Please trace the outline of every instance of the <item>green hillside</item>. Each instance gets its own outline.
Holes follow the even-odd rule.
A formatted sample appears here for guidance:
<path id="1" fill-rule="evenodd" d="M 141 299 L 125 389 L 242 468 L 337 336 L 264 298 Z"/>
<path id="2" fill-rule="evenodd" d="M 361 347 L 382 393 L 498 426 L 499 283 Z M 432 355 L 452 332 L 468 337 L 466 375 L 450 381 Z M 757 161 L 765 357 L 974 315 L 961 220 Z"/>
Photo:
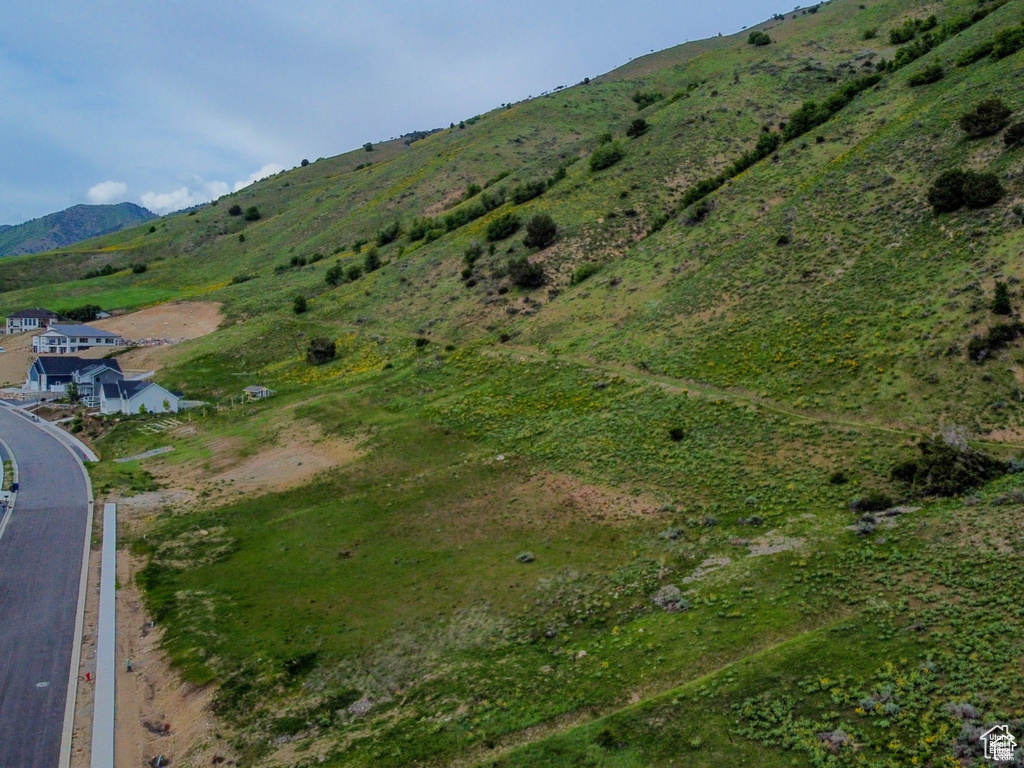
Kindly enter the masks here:
<path id="1" fill-rule="evenodd" d="M 168 652 L 186 680 L 217 687 L 218 748 L 243 765 L 435 766 L 910 766 L 982 765 L 979 733 L 998 722 L 1024 734 L 1024 462 L 1024 366 L 1021 277 L 1024 269 L 1024 94 L 1024 1 L 836 0 L 771 21 L 745 33 L 654 53 L 605 76 L 473 118 L 418 141 L 380 144 L 281 173 L 203 208 L 54 252 L 0 261 L 1 309 L 52 304 L 133 308 L 180 298 L 222 301 L 228 321 L 215 334 L 181 345 L 161 381 L 210 404 L 176 437 L 144 430 L 148 417 L 123 420 L 96 442 L 106 460 L 173 444 L 160 458 L 93 468 L 99 490 L 138 488 L 143 471 L 214 471 L 211 446 L 229 444 L 243 457 L 283 443 L 288 428 L 353 440 L 362 456 L 293 490 L 206 505 L 167 506 L 134 535 L 134 550 L 150 559 L 140 579 Z M 278 393 L 265 403 L 238 405 L 241 386 L 258 381 Z M 312 340 L 333 341 L 337 357 L 319 366 L 306 359 Z M 558 226 L 552 244 L 533 220 L 542 213 Z M 974 122 L 960 119 L 987 100 L 999 101 Z"/>
<path id="2" fill-rule="evenodd" d="M 151 212 L 131 203 L 121 203 L 113 205 L 79 205 L 17 225 L 0 227 L 0 256 L 30 254 L 54 249 L 137 225 L 156 217 Z M 15 286 L 5 285 L 6 290 Z"/>

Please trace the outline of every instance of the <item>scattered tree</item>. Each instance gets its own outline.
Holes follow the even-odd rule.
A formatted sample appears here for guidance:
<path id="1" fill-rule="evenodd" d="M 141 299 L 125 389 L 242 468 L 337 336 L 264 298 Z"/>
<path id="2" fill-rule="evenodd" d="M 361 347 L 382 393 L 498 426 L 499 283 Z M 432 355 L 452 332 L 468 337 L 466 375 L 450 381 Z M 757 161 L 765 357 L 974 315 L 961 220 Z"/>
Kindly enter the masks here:
<path id="1" fill-rule="evenodd" d="M 508 259 L 508 274 L 515 285 L 525 288 L 533 288 L 542 286 L 545 281 L 545 273 L 542 265 L 538 263 L 530 263 L 525 255 Z"/>
<path id="2" fill-rule="evenodd" d="M 596 172 L 608 168 L 620 161 L 624 156 L 624 152 L 618 144 L 614 142 L 608 143 L 603 143 L 594 150 L 590 157 L 590 170 Z"/>
<path id="3" fill-rule="evenodd" d="M 325 283 L 331 286 L 335 287 L 342 283 L 344 279 L 344 267 L 339 263 L 337 263 L 328 268 L 325 275 Z"/>
<path id="4" fill-rule="evenodd" d="M 401 234 L 401 223 L 397 220 L 391 224 L 380 230 L 376 236 L 376 243 L 377 247 L 383 247 L 397 240 Z"/>
<path id="5" fill-rule="evenodd" d="M 946 72 L 940 63 L 933 63 L 908 78 L 908 85 L 911 87 L 918 87 L 934 83 L 944 78 Z"/>
<path id="6" fill-rule="evenodd" d="M 357 264 L 351 264 L 346 270 L 345 274 L 349 281 L 354 281 L 359 279 L 362 275 L 362 267 Z"/>
<path id="7" fill-rule="evenodd" d="M 363 149 L 367 152 L 371 152 L 374 151 L 374 147 L 372 143 L 368 142 L 363 145 Z"/>
<path id="8" fill-rule="evenodd" d="M 335 341 L 324 337 L 319 337 L 310 340 L 306 356 L 307 362 L 313 365 L 321 365 L 332 360 L 336 357 L 336 345 Z"/>
<path id="9" fill-rule="evenodd" d="M 293 303 L 293 310 L 295 314 L 300 314 L 305 313 L 308 309 L 308 303 L 306 298 L 302 294 L 295 296 Z"/>
<path id="10" fill-rule="evenodd" d="M 147 272 L 147 265 L 144 263 L 136 263 L 132 265 L 131 270 L 134 274 L 141 274 Z"/>
<path id="11" fill-rule="evenodd" d="M 310 163 L 308 159 L 303 159 L 301 162 L 301 167 L 305 167 L 309 165 Z"/>
<path id="12" fill-rule="evenodd" d="M 1024 146 L 1024 122 L 1018 122 L 1008 127 L 1004 135 L 1004 142 L 1008 150 L 1016 149 Z"/>
<path id="13" fill-rule="evenodd" d="M 370 248 L 364 256 L 364 270 L 367 274 L 375 271 L 381 267 L 382 263 L 378 252 L 376 248 Z"/>
<path id="14" fill-rule="evenodd" d="M 549 214 L 541 213 L 531 218 L 527 224 L 524 245 L 529 248 L 543 249 L 550 245 L 556 240 L 558 232 L 557 226 Z"/>
<path id="15" fill-rule="evenodd" d="M 960 118 L 959 123 L 969 138 L 975 139 L 990 136 L 996 134 L 1006 126 L 1012 114 L 1012 110 L 1008 107 L 998 98 L 993 98 L 981 102 Z"/>
<path id="16" fill-rule="evenodd" d="M 765 31 L 753 30 L 748 37 L 748 44 L 760 47 L 769 45 L 772 41 L 769 35 Z"/>
<path id="17" fill-rule="evenodd" d="M 261 218 L 261 214 L 256 206 L 251 206 L 246 209 L 244 217 L 245 221 L 256 221 Z"/>
<path id="18" fill-rule="evenodd" d="M 75 308 L 64 309 L 57 312 L 63 317 L 81 323 L 87 323 L 96 320 L 102 310 L 99 305 L 92 304 L 88 304 Z"/>
<path id="19" fill-rule="evenodd" d="M 511 212 L 502 215 L 490 222 L 487 228 L 486 233 L 487 240 L 491 242 L 503 240 L 513 235 L 520 228 L 520 219 L 516 214 Z"/>
<path id="20" fill-rule="evenodd" d="M 238 204 L 233 204 L 228 210 L 229 216 L 238 216 L 242 215 L 242 207 Z"/>
<path id="21" fill-rule="evenodd" d="M 967 172 L 963 188 L 965 204 L 970 208 L 977 209 L 985 208 L 995 204 L 1004 196 L 1005 190 L 994 173 L 986 172 L 979 173 Z"/>
<path id="22" fill-rule="evenodd" d="M 1001 315 L 1008 315 L 1012 314 L 1012 309 L 1008 284 L 1004 282 L 997 281 L 995 285 L 995 289 L 993 302 L 991 306 L 991 310 L 994 314 Z"/>
<path id="23" fill-rule="evenodd" d="M 644 118 L 635 118 L 626 130 L 627 137 L 632 138 L 636 138 L 646 133 L 650 126 Z"/>
<path id="24" fill-rule="evenodd" d="M 943 213 L 956 211 L 965 204 L 963 190 L 966 175 L 964 171 L 957 169 L 948 171 L 940 175 L 933 184 L 928 195 L 928 201 L 932 206 L 936 215 Z"/>
<path id="25" fill-rule="evenodd" d="M 632 97 L 632 99 L 636 104 L 639 110 L 642 110 L 665 98 L 662 94 L 657 92 L 637 92 Z"/>

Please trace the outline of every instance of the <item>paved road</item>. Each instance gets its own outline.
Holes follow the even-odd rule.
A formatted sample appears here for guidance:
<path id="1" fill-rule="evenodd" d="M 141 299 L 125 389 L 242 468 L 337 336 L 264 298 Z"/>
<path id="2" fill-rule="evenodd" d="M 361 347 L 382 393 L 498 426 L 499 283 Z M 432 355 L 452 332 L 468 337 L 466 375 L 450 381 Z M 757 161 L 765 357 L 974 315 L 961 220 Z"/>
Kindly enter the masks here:
<path id="1" fill-rule="evenodd" d="M 9 410 L 0 407 L 0 436 L 8 443 L 18 462 L 21 487 L 15 508 L 0 543 L 0 768 L 58 768 L 88 512 L 88 491 L 80 467 L 66 448 Z"/>

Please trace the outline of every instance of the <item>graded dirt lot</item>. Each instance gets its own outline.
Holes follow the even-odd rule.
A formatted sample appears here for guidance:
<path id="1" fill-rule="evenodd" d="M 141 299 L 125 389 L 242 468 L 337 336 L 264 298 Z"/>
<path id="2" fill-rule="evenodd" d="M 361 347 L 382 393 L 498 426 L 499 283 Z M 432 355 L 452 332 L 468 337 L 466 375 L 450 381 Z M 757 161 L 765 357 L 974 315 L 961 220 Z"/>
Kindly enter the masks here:
<path id="1" fill-rule="evenodd" d="M 175 343 L 204 336 L 216 330 L 222 321 L 221 304 L 214 302 L 172 302 L 89 323 L 93 327 L 118 333 L 130 340 L 153 339 L 166 339 L 171 343 L 160 346 L 136 348 L 118 357 L 122 368 L 129 370 L 159 370 Z M 26 381 L 28 367 L 36 355 L 32 351 L 32 333 L 0 337 L 0 344 L 5 350 L 0 356 L 0 385 L 21 385 Z M 77 354 L 84 358 L 99 358 L 110 352 L 109 348 L 94 348 Z"/>

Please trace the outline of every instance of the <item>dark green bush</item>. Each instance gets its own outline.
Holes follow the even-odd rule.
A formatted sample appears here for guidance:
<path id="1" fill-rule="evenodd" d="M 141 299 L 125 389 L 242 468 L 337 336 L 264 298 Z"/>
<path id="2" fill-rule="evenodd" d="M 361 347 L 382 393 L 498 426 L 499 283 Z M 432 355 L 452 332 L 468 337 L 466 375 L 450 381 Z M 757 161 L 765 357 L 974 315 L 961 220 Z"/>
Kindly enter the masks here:
<path id="1" fill-rule="evenodd" d="M 228 210 L 229 215 L 234 216 L 238 216 L 242 215 L 242 210 L 241 206 L 237 204 L 233 204 Z"/>
<path id="2" fill-rule="evenodd" d="M 928 193 L 928 201 L 932 206 L 936 215 L 943 213 L 956 211 L 962 207 L 965 202 L 963 190 L 967 175 L 964 171 L 958 169 L 943 173 L 936 179 Z"/>
<path id="3" fill-rule="evenodd" d="M 920 457 L 915 460 L 904 461 L 894 466 L 891 473 L 892 479 L 905 484 L 916 494 L 923 496 L 951 497 L 960 495 L 1006 473 L 1006 464 L 968 446 L 965 441 L 957 436 L 944 437 L 937 435 L 929 439 L 919 442 Z"/>
<path id="4" fill-rule="evenodd" d="M 376 236 L 376 243 L 377 247 L 383 247 L 397 240 L 401 234 L 401 223 L 397 220 L 379 231 Z"/>
<path id="5" fill-rule="evenodd" d="M 520 220 L 517 214 L 509 212 L 502 215 L 490 222 L 487 227 L 486 234 L 487 240 L 493 242 L 505 239 L 513 235 L 520 228 Z"/>
<path id="6" fill-rule="evenodd" d="M 957 66 L 963 68 L 971 65 L 980 60 L 989 56 L 992 52 L 994 46 L 993 42 L 988 41 L 965 51 L 959 56 L 956 62 Z"/>
<path id="7" fill-rule="evenodd" d="M 482 191 L 482 187 L 478 184 L 474 183 L 470 183 L 467 187 L 463 195 L 463 199 L 469 199 L 477 195 Z"/>
<path id="8" fill-rule="evenodd" d="M 982 363 L 994 352 L 1004 348 L 1012 342 L 1024 335 L 1024 324 L 1017 322 L 1005 324 L 999 324 L 991 327 L 985 336 L 976 336 L 969 341 L 967 350 L 968 358 L 975 362 Z"/>
<path id="9" fill-rule="evenodd" d="M 632 121 L 630 125 L 626 130 L 626 136 L 630 138 L 636 138 L 646 133 L 650 126 L 644 118 L 637 118 Z"/>
<path id="10" fill-rule="evenodd" d="M 1024 27 L 1014 27 L 1016 28 L 1005 29 L 999 32 L 995 37 L 993 44 L 992 57 L 997 60 L 1005 58 L 1024 48 Z"/>
<path id="11" fill-rule="evenodd" d="M 300 314 L 305 313 L 308 309 L 308 303 L 306 297 L 299 295 L 293 299 L 293 309 L 295 314 Z"/>
<path id="12" fill-rule="evenodd" d="M 420 336 L 415 339 L 414 344 L 416 348 L 423 348 L 427 346 L 430 342 L 428 338 Z"/>
<path id="13" fill-rule="evenodd" d="M 354 281 L 359 279 L 362 275 L 362 267 L 357 264 L 351 264 L 346 268 L 345 275 L 349 281 Z"/>
<path id="14" fill-rule="evenodd" d="M 994 298 L 991 306 L 991 310 L 994 314 L 1001 315 L 1008 315 L 1012 314 L 1012 308 L 1008 283 L 997 281 L 995 285 Z"/>
<path id="15" fill-rule="evenodd" d="M 364 271 L 368 274 L 380 268 L 382 263 L 378 252 L 376 248 L 372 248 L 364 255 Z"/>
<path id="16" fill-rule="evenodd" d="M 244 219 L 247 221 L 256 221 L 261 218 L 261 214 L 256 206 L 251 206 L 245 210 Z"/>
<path id="17" fill-rule="evenodd" d="M 754 30 L 749 34 L 747 42 L 752 45 L 759 46 L 765 46 L 771 44 L 772 41 L 769 35 L 765 31 Z"/>
<path id="18" fill-rule="evenodd" d="M 960 127 L 964 130 L 968 137 L 973 139 L 985 137 L 996 134 L 1006 126 L 1013 112 L 998 97 L 979 102 L 973 109 L 962 116 L 959 121 Z"/>
<path id="19" fill-rule="evenodd" d="M 967 172 L 963 187 L 964 201 L 968 208 L 979 209 L 991 206 L 1000 200 L 1005 195 L 1005 190 L 994 173 L 985 172 L 979 173 Z"/>
<path id="20" fill-rule="evenodd" d="M 147 265 L 144 263 L 136 263 L 132 265 L 131 270 L 133 274 L 141 274 L 147 272 Z"/>
<path id="21" fill-rule="evenodd" d="M 1024 146 L 1024 122 L 1018 122 L 1009 126 L 1004 134 L 1004 142 L 1007 149 L 1015 149 Z"/>
<path id="22" fill-rule="evenodd" d="M 591 155 L 589 161 L 591 171 L 597 172 L 610 167 L 618 162 L 624 157 L 624 153 L 621 147 L 614 142 L 602 144 L 595 149 Z"/>
<path id="23" fill-rule="evenodd" d="M 545 192 L 548 186 L 548 182 L 541 180 L 534 180 L 525 182 L 514 187 L 511 192 L 511 199 L 514 204 L 519 205 L 527 202 L 538 197 Z"/>
<path id="24" fill-rule="evenodd" d="M 725 183 L 726 179 L 721 176 L 716 176 L 699 182 L 688 190 L 683 196 L 681 203 L 682 207 L 687 207 L 697 202 L 718 189 Z"/>
<path id="25" fill-rule="evenodd" d="M 909 42 L 915 38 L 921 26 L 920 20 L 914 19 L 909 19 L 900 27 L 890 30 L 889 37 L 889 41 L 891 45 L 902 45 Z"/>
<path id="26" fill-rule="evenodd" d="M 541 213 L 531 218 L 527 224 L 524 245 L 529 248 L 543 249 L 555 242 L 558 232 L 557 226 L 551 216 Z"/>
<path id="27" fill-rule="evenodd" d="M 525 288 L 533 288 L 542 286 L 545 281 L 545 273 L 542 265 L 537 263 L 530 263 L 525 255 L 509 259 L 508 266 L 508 274 L 515 285 Z"/>
<path id="28" fill-rule="evenodd" d="M 329 267 L 325 274 L 325 283 L 331 286 L 339 286 L 344 280 L 344 268 L 339 262 Z"/>
<path id="29" fill-rule="evenodd" d="M 933 63 L 908 78 L 908 85 L 911 87 L 919 87 L 937 82 L 944 78 L 946 72 L 940 63 Z"/>
<path id="30" fill-rule="evenodd" d="M 336 345 L 334 340 L 323 337 L 319 337 L 310 340 L 307 351 L 306 359 L 309 364 L 316 365 L 320 365 L 333 360 L 336 356 Z"/>
<path id="31" fill-rule="evenodd" d="M 58 312 L 61 316 L 79 323 L 87 323 L 96 320 L 102 310 L 99 305 L 92 304 L 89 304 L 74 308 L 63 309 Z"/>
<path id="32" fill-rule="evenodd" d="M 894 500 L 887 494 L 878 490 L 873 490 L 851 501 L 849 505 L 850 510 L 856 512 L 871 512 L 882 511 L 891 508 L 894 504 Z"/>
<path id="33" fill-rule="evenodd" d="M 632 97 L 632 99 L 636 104 L 639 110 L 642 110 L 665 98 L 662 94 L 657 92 L 637 92 Z"/>

